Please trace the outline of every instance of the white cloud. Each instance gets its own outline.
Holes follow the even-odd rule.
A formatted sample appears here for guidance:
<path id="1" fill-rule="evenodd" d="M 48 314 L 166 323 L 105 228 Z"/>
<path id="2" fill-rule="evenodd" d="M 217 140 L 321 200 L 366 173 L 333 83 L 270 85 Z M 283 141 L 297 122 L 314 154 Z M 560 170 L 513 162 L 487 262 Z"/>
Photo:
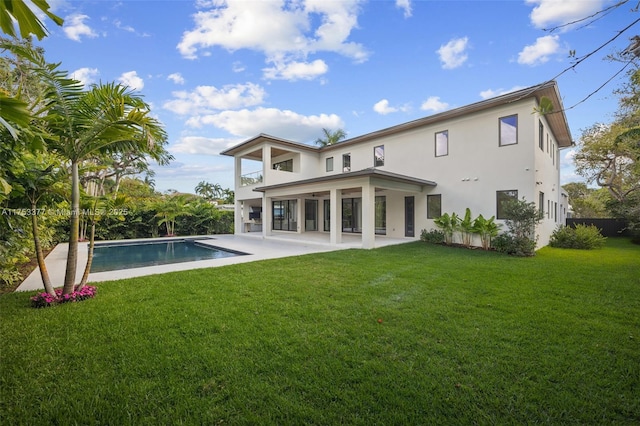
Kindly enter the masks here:
<path id="1" fill-rule="evenodd" d="M 304 61 L 309 54 L 322 51 L 338 53 L 359 62 L 367 60 L 369 54 L 361 44 L 348 41 L 351 31 L 356 28 L 360 0 L 333 1 L 315 0 L 297 1 L 291 2 L 273 1 L 248 2 L 241 0 L 221 0 L 212 2 L 200 2 L 199 6 L 208 8 L 193 15 L 195 24 L 194 29 L 184 32 L 177 48 L 184 57 L 192 59 L 205 54 L 208 48 L 219 47 L 232 51 L 242 49 L 250 49 L 264 53 L 267 62 L 277 63 L 282 62 L 286 69 L 286 63 Z M 273 68 L 267 68 L 264 72 L 273 73 Z"/>
<path id="2" fill-rule="evenodd" d="M 405 112 L 410 110 L 410 106 L 407 104 L 401 106 L 397 106 L 393 107 L 389 105 L 389 101 L 387 99 L 383 99 L 375 104 L 374 103 L 373 110 L 382 115 L 384 115 L 400 111 Z"/>
<path id="3" fill-rule="evenodd" d="M 183 85 L 185 82 L 185 80 L 181 73 L 177 72 L 178 73 L 173 73 L 169 75 L 168 75 L 167 79 L 172 81 L 176 84 Z"/>
<path id="4" fill-rule="evenodd" d="M 438 54 L 443 65 L 441 66 L 445 69 L 453 69 L 459 67 L 467 60 L 468 56 L 466 52 L 468 45 L 468 37 L 461 38 L 453 39 L 446 44 L 441 46 L 437 51 Z"/>
<path id="5" fill-rule="evenodd" d="M 400 8 L 404 10 L 404 18 L 408 18 L 412 16 L 412 13 L 411 0 L 396 0 L 396 7 Z"/>
<path id="6" fill-rule="evenodd" d="M 480 92 L 480 97 L 483 99 L 487 99 L 509 93 L 526 88 L 525 86 L 515 86 L 509 89 L 488 89 L 484 91 Z"/>
<path id="7" fill-rule="evenodd" d="M 601 0 L 526 0 L 526 4 L 536 5 L 530 14 L 530 18 L 533 25 L 538 28 L 546 28 L 555 25 L 563 25 L 586 17 L 602 9 L 605 1 Z"/>
<path id="8" fill-rule="evenodd" d="M 537 38 L 536 43 L 532 45 L 525 46 L 525 48 L 519 53 L 517 62 L 521 64 L 533 66 L 542 64 L 546 62 L 550 59 L 550 56 L 558 52 L 560 48 L 559 40 L 559 36 L 555 35 L 549 35 Z"/>
<path id="9" fill-rule="evenodd" d="M 181 115 L 193 114 L 191 115 L 206 114 L 216 111 L 240 108 L 259 105 L 263 103 L 266 93 L 261 86 L 251 83 L 246 84 L 226 85 L 219 89 L 214 86 L 199 86 L 192 92 L 182 91 L 173 92 L 174 99 L 164 103 L 162 107 Z"/>
<path id="10" fill-rule="evenodd" d="M 90 18 L 86 15 L 80 14 L 73 14 L 65 17 L 64 23 L 63 30 L 67 37 L 75 41 L 80 42 L 83 36 L 87 37 L 92 38 L 98 37 L 98 34 L 90 27 L 83 22 Z"/>
<path id="11" fill-rule="evenodd" d="M 398 109 L 393 107 L 389 107 L 389 102 L 387 99 L 383 99 L 373 105 L 373 110 L 378 113 L 384 115 L 398 111 Z"/>
<path id="12" fill-rule="evenodd" d="M 195 154 L 214 155 L 218 155 L 222 151 L 241 142 L 244 139 L 238 138 L 233 139 L 217 138 L 210 138 L 199 136 L 184 136 L 179 139 L 178 142 L 169 147 L 169 151 L 173 153 Z"/>
<path id="13" fill-rule="evenodd" d="M 322 128 L 336 129 L 344 127 L 344 122 L 336 114 L 302 115 L 289 110 L 281 110 L 273 108 L 259 108 L 251 110 L 245 109 L 234 111 L 224 111 L 216 114 L 194 117 L 187 121 L 187 125 L 194 127 L 200 127 L 206 125 L 211 125 L 225 130 L 233 135 L 241 137 L 251 137 L 261 133 L 266 133 L 293 140 L 304 142 L 310 141 L 316 138 Z"/>
<path id="14" fill-rule="evenodd" d="M 322 60 L 318 59 L 310 63 L 306 62 L 296 62 L 294 61 L 286 63 L 279 62 L 273 67 L 263 69 L 265 79 L 279 79 L 295 81 L 296 80 L 311 80 L 327 72 L 328 70 L 328 65 Z"/>
<path id="15" fill-rule="evenodd" d="M 87 88 L 96 82 L 96 78 L 99 76 L 99 72 L 97 68 L 89 68 L 85 67 L 74 71 L 70 73 L 70 77 L 80 82 Z"/>
<path id="16" fill-rule="evenodd" d="M 119 82 L 124 85 L 129 87 L 132 90 L 142 90 L 144 86 L 144 82 L 142 78 L 138 76 L 136 71 L 130 71 L 122 74 L 118 79 Z"/>
<path id="17" fill-rule="evenodd" d="M 445 110 L 449 108 L 449 104 L 440 100 L 440 97 L 434 96 L 430 96 L 427 100 L 423 102 L 421 106 L 421 110 L 425 110 L 430 111 L 437 112 Z"/>

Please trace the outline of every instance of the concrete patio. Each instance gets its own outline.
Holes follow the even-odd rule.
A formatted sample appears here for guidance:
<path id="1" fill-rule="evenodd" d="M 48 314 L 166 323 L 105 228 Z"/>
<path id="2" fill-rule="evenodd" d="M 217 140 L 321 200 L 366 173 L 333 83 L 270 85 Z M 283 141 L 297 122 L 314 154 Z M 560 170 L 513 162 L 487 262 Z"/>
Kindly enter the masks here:
<path id="1" fill-rule="evenodd" d="M 348 249 L 361 247 L 361 238 L 359 234 L 342 234 L 342 243 L 335 245 L 329 245 L 329 234 L 318 232 L 308 232 L 303 234 L 289 233 L 279 233 L 264 239 L 261 234 L 223 235 L 204 236 L 200 243 L 241 252 L 248 254 L 243 256 L 178 263 L 94 273 L 89 274 L 89 282 L 98 282 L 194 269 L 215 267 L 261 260 Z M 48 272 L 54 287 L 62 286 L 65 273 L 68 244 L 64 243 L 55 247 L 45 260 Z M 30 291 L 43 289 L 40 271 L 37 267 L 21 284 L 15 291 Z M 79 243 L 76 283 L 81 279 L 87 259 L 88 249 L 88 242 Z M 398 239 L 376 236 L 375 243 L 376 247 L 398 244 L 414 241 L 413 239 Z M 173 239 L 180 240 L 188 237 L 177 237 L 173 238 L 154 238 L 155 241 L 162 240 L 169 241 Z M 190 235 L 188 238 L 197 238 Z M 137 240 L 126 240 L 129 242 Z"/>

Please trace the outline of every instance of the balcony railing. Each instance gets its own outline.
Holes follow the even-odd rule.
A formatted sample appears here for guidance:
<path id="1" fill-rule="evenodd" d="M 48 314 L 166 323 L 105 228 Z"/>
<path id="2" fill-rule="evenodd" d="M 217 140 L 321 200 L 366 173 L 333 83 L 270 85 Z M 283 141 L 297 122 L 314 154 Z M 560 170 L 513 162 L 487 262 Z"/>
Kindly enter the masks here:
<path id="1" fill-rule="evenodd" d="M 254 172 L 245 174 L 240 177 L 241 186 L 248 186 L 258 184 L 263 182 L 263 176 L 261 171 L 258 171 Z"/>

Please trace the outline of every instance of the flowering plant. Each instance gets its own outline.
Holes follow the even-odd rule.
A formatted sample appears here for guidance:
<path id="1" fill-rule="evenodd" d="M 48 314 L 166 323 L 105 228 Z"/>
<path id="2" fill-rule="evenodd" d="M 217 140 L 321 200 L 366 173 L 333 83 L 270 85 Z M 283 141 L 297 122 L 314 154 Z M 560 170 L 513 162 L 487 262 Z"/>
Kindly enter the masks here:
<path id="1" fill-rule="evenodd" d="M 75 290 L 70 294 L 62 295 L 62 288 L 55 289 L 56 296 L 54 296 L 44 292 L 32 297 L 31 300 L 32 307 L 37 308 L 48 307 L 57 303 L 76 302 L 95 297 L 97 289 L 95 286 L 84 286 L 79 290 Z"/>

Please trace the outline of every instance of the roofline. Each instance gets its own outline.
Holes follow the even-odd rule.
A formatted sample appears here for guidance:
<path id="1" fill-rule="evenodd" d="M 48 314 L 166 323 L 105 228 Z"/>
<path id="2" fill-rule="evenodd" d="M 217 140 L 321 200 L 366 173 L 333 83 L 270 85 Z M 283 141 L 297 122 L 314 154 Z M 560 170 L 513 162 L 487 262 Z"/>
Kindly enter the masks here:
<path id="1" fill-rule="evenodd" d="M 219 153 L 222 155 L 233 156 L 239 151 L 263 141 L 270 141 L 276 143 L 281 146 L 288 146 L 294 148 L 317 152 L 318 148 L 310 145 L 281 138 L 262 133 L 260 134 L 225 150 Z"/>
<path id="2" fill-rule="evenodd" d="M 567 147 L 573 144 L 556 81 L 552 80 L 540 84 L 505 94 L 425 117 L 355 137 L 336 144 L 323 147 L 322 150 L 338 149 L 346 144 L 348 145 L 360 143 L 404 131 L 410 130 L 449 119 L 484 110 L 496 106 L 516 102 L 527 98 L 534 97 L 539 101 L 544 96 L 552 95 L 553 99 L 554 110 L 549 115 L 560 113 L 564 124 L 564 129 L 552 129 L 560 147 Z"/>
<path id="3" fill-rule="evenodd" d="M 322 182 L 343 180 L 352 178 L 363 177 L 381 177 L 393 181 L 415 184 L 425 186 L 437 186 L 437 183 L 433 181 L 415 178 L 374 168 L 368 168 L 362 170 L 337 174 L 302 180 L 254 188 L 253 190 L 257 192 L 264 192 L 269 190 L 318 183 Z"/>
<path id="4" fill-rule="evenodd" d="M 503 105 L 534 97 L 539 103 L 541 98 L 545 96 L 550 98 L 554 107 L 553 111 L 545 115 L 560 148 L 568 147 L 574 144 L 568 124 L 556 80 L 552 80 L 540 84 L 480 101 L 464 106 L 372 132 L 342 141 L 336 144 L 323 147 L 317 147 L 304 143 L 296 142 L 262 133 L 235 146 L 222 151 L 220 155 L 233 156 L 242 150 L 263 141 L 267 140 L 283 146 L 315 152 L 331 151 L 349 145 L 365 142 L 378 138 L 428 125 L 480 111 L 496 106 Z M 561 114 L 560 119 L 554 118 L 555 114 Z"/>

